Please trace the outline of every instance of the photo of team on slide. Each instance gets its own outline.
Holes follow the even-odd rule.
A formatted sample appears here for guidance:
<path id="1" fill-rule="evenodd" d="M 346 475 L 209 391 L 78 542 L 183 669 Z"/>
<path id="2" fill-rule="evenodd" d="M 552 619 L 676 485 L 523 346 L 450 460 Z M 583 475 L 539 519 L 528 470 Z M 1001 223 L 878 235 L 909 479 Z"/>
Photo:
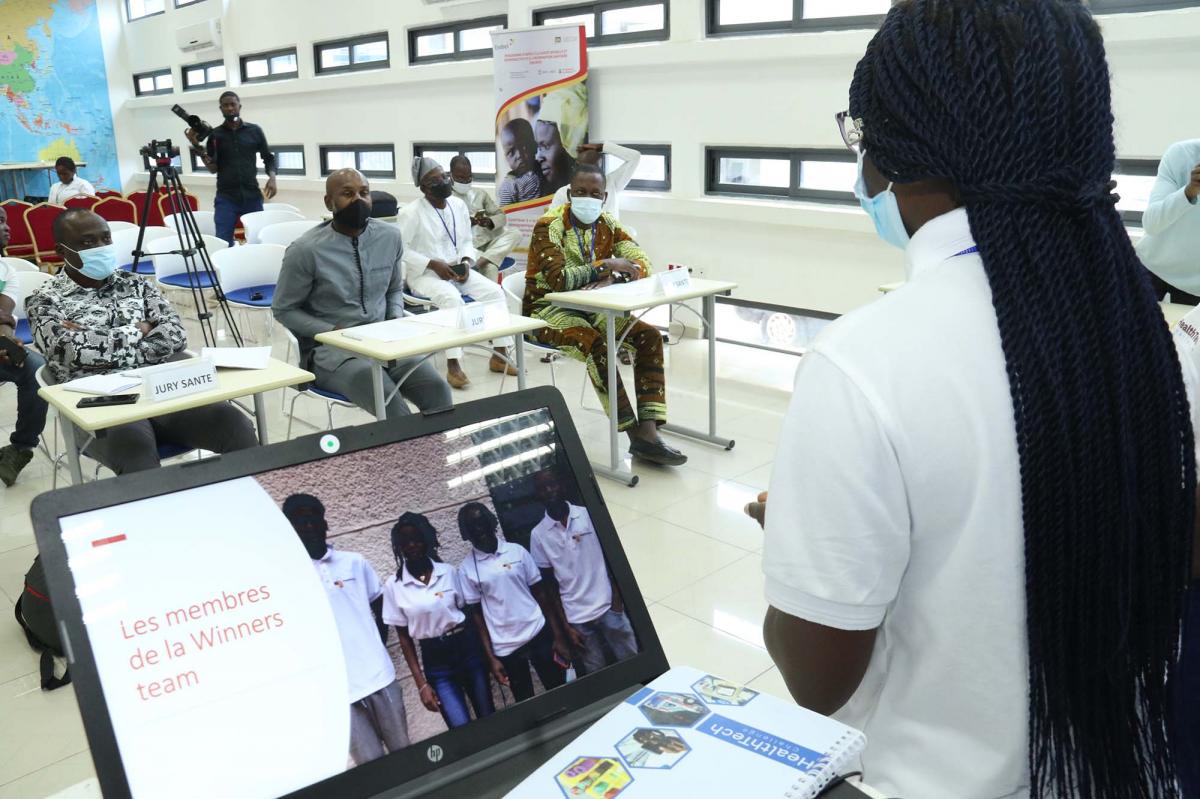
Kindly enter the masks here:
<path id="1" fill-rule="evenodd" d="M 584 506 L 547 412 L 538 411 L 262 474 L 256 478 L 277 503 L 309 556 L 328 597 L 338 629 L 347 671 L 351 712 L 350 766 L 362 764 L 635 655 L 639 646 L 610 573 L 591 516 Z"/>

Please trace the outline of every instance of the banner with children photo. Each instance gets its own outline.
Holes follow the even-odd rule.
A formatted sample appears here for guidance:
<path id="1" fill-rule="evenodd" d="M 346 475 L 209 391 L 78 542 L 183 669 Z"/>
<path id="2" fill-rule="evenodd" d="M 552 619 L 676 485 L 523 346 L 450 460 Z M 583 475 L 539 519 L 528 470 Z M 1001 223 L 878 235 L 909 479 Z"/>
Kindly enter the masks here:
<path id="1" fill-rule="evenodd" d="M 572 25 L 516 30 L 500 30 L 492 33 L 496 98 L 497 200 L 507 215 L 509 227 L 521 231 L 523 243 L 511 255 L 518 263 L 513 269 L 524 269 L 530 235 L 538 220 L 549 207 L 556 191 L 569 183 L 580 146 L 587 142 L 589 119 L 587 81 L 587 44 L 584 26 Z"/>

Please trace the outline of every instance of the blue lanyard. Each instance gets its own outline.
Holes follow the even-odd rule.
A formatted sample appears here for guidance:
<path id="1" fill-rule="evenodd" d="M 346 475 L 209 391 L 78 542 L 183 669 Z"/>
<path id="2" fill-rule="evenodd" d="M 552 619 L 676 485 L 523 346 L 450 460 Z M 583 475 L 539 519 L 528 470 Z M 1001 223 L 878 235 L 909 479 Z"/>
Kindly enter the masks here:
<path id="1" fill-rule="evenodd" d="M 450 229 L 446 224 L 444 218 L 438 209 L 435 206 L 434 209 L 448 237 L 457 251 L 457 226 L 456 219 L 454 215 L 453 209 L 450 209 L 452 221 L 454 228 L 454 233 L 451 233 Z M 447 206 L 449 209 L 449 204 Z"/>
<path id="2" fill-rule="evenodd" d="M 595 260 L 594 256 L 596 243 L 596 238 L 597 224 L 593 222 L 592 229 L 592 236 L 589 257 L 585 260 L 585 265 L 589 265 L 593 264 Z M 584 254 L 584 243 L 583 238 L 579 231 L 578 227 L 573 228 L 576 237 L 581 258 Z"/>
<path id="3" fill-rule="evenodd" d="M 978 246 L 976 245 L 955 254 L 953 257 L 958 257 L 980 252 Z"/>

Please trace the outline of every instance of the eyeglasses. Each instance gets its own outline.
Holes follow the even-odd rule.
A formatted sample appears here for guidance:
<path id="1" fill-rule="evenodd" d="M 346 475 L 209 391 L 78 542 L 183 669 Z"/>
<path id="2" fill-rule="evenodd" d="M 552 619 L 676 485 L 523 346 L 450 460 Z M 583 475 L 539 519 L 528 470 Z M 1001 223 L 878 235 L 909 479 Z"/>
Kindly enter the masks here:
<path id="1" fill-rule="evenodd" d="M 856 153 L 861 149 L 863 138 L 862 119 L 851 118 L 849 111 L 842 111 L 835 115 L 840 134 L 847 148 Z"/>

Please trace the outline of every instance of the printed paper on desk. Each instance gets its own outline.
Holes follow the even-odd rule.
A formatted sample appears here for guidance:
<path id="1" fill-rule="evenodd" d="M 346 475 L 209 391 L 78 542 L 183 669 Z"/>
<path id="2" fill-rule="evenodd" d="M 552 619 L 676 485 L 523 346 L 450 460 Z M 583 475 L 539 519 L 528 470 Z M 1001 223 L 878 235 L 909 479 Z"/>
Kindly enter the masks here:
<path id="1" fill-rule="evenodd" d="M 364 340 L 379 341 L 389 343 L 427 335 L 433 331 L 412 324 L 413 317 L 406 317 L 402 319 L 393 319 L 382 322 L 365 325 L 342 331 L 345 337 L 356 340 Z"/>
<path id="2" fill-rule="evenodd" d="M 133 378 L 120 374 L 96 375 L 76 379 L 63 384 L 63 388 L 69 391 L 107 396 L 126 393 L 138 387 L 142 382 L 140 378 Z"/>
<path id="3" fill-rule="evenodd" d="M 164 365 L 156 370 L 144 372 L 143 395 L 157 402 L 198 393 L 216 388 L 218 384 L 216 374 L 216 368 L 212 360 L 198 358 Z"/>
<path id="4" fill-rule="evenodd" d="M 686 269 L 676 269 L 658 272 L 654 279 L 657 281 L 662 293 L 669 295 L 686 291 L 691 288 L 690 272 Z"/>
<path id="5" fill-rule="evenodd" d="M 264 369 L 268 367 L 272 350 L 268 345 L 261 347 L 202 347 L 201 352 L 201 357 L 212 361 L 217 368 L 257 369 Z"/>

